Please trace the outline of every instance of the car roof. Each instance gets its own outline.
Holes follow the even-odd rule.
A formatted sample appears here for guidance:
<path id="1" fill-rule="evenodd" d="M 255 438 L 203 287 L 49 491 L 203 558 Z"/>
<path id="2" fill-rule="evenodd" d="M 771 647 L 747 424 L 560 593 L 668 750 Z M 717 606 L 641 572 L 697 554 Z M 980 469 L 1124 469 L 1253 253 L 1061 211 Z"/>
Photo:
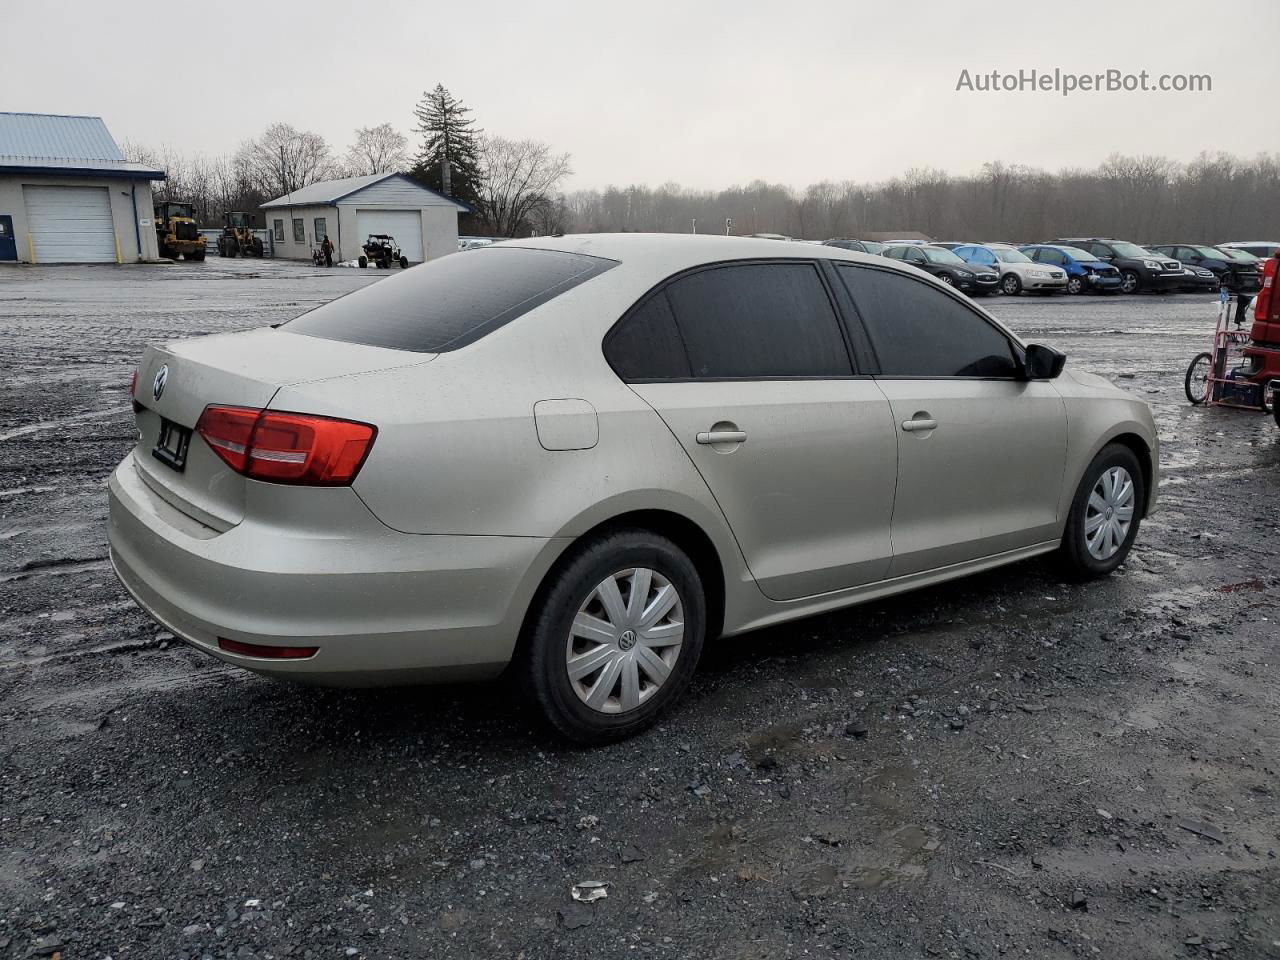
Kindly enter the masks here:
<path id="1" fill-rule="evenodd" d="M 880 256 L 819 244 L 798 244 L 793 241 L 703 234 L 616 233 L 612 234 L 585 234 L 530 238 L 506 241 L 499 247 L 507 249 L 517 247 L 558 251 L 612 259 L 633 266 L 646 266 L 671 271 L 724 260 L 785 258 L 846 260 L 883 266 L 886 262 Z"/>

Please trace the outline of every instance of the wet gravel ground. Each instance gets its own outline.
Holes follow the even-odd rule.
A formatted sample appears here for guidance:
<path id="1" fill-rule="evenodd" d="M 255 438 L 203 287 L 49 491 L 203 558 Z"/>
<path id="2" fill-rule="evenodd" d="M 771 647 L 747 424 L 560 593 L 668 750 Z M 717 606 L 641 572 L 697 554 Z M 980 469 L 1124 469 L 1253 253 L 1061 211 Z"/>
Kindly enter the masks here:
<path id="1" fill-rule="evenodd" d="M 1161 502 L 1124 569 L 1102 583 L 1067 585 L 1041 560 L 712 646 L 688 698 L 659 730 L 605 750 L 571 750 L 534 729 L 500 686 L 349 692 L 297 688 L 233 671 L 176 643 L 131 604 L 106 563 L 104 478 L 132 444 L 126 384 L 144 342 L 263 325 L 377 279 L 378 273 L 216 259 L 164 267 L 15 267 L 0 278 L 0 957 L 539 957 L 777 958 L 792 957 L 1280 957 L 1280 602 L 1280 431 L 1263 415 L 1189 408 L 1182 395 L 1182 370 L 1209 339 L 1215 307 L 1208 296 L 995 299 L 987 304 L 1018 332 L 1065 348 L 1072 364 L 1118 380 L 1153 405 L 1165 448 Z M 588 906 L 570 898 L 572 884 L 607 881 L 608 897 Z"/>

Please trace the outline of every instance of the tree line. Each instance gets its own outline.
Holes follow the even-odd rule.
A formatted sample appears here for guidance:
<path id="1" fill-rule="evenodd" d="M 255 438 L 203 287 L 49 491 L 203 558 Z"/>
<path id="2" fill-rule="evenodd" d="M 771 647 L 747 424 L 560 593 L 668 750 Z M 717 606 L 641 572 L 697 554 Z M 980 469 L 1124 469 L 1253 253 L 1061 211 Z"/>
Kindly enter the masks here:
<path id="1" fill-rule="evenodd" d="M 337 153 L 321 135 L 278 121 L 228 156 L 208 157 L 126 143 L 127 157 L 166 170 L 169 179 L 155 186 L 155 198 L 191 201 L 205 226 L 218 226 L 226 210 L 257 210 L 262 203 L 322 180 L 399 171 L 466 204 L 473 212 L 460 218 L 461 233 L 502 237 L 569 232 L 635 231 L 724 233 L 727 219 L 733 234 L 777 233 L 809 240 L 917 231 L 938 239 L 1032 241 L 1056 236 L 1107 235 L 1145 242 L 1265 237 L 1280 235 L 1280 154 L 1264 153 L 1250 159 L 1223 152 L 1203 153 L 1187 164 L 1156 156 L 1113 155 L 1093 169 L 1067 168 L 1054 172 L 993 160 L 972 175 L 955 175 L 927 166 L 882 182 L 824 181 L 801 188 L 762 181 L 715 190 L 689 189 L 678 184 L 617 186 L 564 193 L 561 186 L 572 173 L 570 156 L 538 140 L 505 138 L 477 127 L 470 109 L 440 84 L 424 93 L 413 111 L 416 146 L 389 121 L 355 130 L 350 145 Z"/>
<path id="2" fill-rule="evenodd" d="M 823 181 L 801 189 L 760 181 L 719 190 L 692 190 L 670 182 L 659 187 L 639 185 L 573 192 L 563 199 L 568 227 L 575 232 L 628 231 L 692 232 L 722 233 L 729 218 L 732 234 L 776 233 L 803 239 L 856 238 L 866 234 L 917 231 L 936 239 L 1033 241 L 1062 236 L 1112 236 L 1143 242 L 1170 240 L 1213 242 L 1280 235 L 1280 154 L 1261 154 L 1251 160 L 1222 152 L 1204 153 L 1185 165 L 1160 156 L 1111 156 L 1094 169 L 1064 169 L 1055 173 L 994 160 L 972 175 L 957 176 L 931 168 L 917 168 L 881 183 Z"/>

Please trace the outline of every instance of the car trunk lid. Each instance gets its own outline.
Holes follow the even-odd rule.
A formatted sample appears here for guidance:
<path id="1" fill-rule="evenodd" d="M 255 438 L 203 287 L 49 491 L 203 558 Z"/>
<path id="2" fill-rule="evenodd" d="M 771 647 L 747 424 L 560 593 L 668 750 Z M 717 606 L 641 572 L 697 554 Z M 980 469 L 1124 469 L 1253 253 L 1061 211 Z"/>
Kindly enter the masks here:
<path id="1" fill-rule="evenodd" d="M 292 335 L 268 328 L 251 332 L 213 336 L 148 347 L 139 366 L 134 398 L 139 436 L 133 460 L 144 482 L 171 505 L 216 530 L 227 530 L 244 518 L 247 479 L 230 468 L 194 430 L 203 410 L 211 404 L 264 409 L 281 387 L 430 362 L 436 356 Z"/>

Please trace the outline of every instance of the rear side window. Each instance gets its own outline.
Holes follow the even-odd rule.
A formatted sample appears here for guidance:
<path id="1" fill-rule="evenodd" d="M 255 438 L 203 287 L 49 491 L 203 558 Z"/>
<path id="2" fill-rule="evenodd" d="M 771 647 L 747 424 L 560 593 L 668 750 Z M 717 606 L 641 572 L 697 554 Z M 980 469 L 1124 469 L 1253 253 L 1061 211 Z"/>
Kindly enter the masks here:
<path id="1" fill-rule="evenodd" d="M 609 337 L 605 345 L 605 357 L 620 378 L 628 382 L 647 380 L 687 379 L 691 376 L 690 366 L 665 293 L 660 290 L 630 314 Z"/>
<path id="2" fill-rule="evenodd" d="M 951 296 L 920 281 L 888 271 L 838 264 L 837 269 L 853 298 L 879 360 L 882 376 L 896 377 L 947 378 L 953 377 L 1014 378 L 1018 373 L 1010 340 L 990 323 Z"/>
<path id="3" fill-rule="evenodd" d="M 852 367 L 836 314 L 815 266 L 808 263 L 751 263 L 716 267 L 679 278 L 665 288 L 695 379 L 847 376 L 852 374 Z"/>
<path id="4" fill-rule="evenodd" d="M 280 327 L 285 331 L 346 342 L 417 352 L 442 352 L 457 349 L 475 341 L 538 306 L 615 266 L 617 261 L 571 253 L 515 247 L 494 247 L 449 255 L 399 273 L 323 305 Z"/>

